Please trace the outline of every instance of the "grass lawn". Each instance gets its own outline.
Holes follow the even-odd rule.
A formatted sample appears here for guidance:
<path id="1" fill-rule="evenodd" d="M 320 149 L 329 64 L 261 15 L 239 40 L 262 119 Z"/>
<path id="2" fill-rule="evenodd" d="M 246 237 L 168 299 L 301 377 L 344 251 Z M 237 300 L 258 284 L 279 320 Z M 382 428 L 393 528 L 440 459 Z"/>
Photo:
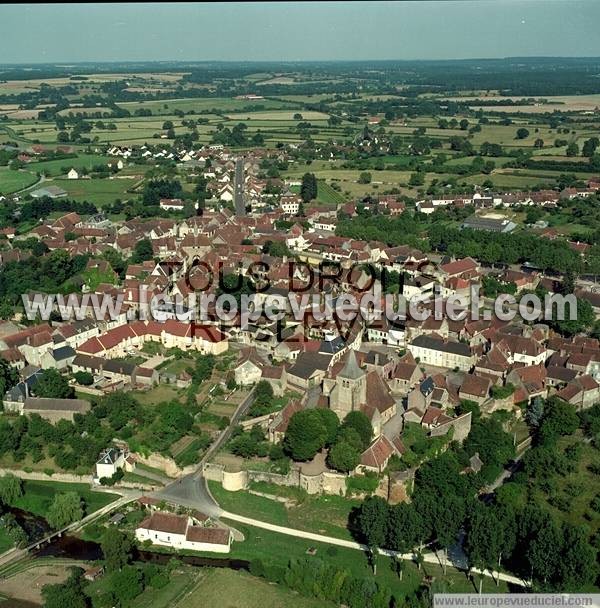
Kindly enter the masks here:
<path id="1" fill-rule="evenodd" d="M 306 598 L 282 586 L 275 585 L 242 571 L 237 572 L 232 570 L 215 568 L 204 570 L 197 578 L 191 593 L 177 603 L 173 604 L 174 608 L 203 608 L 207 606 L 222 606 L 226 608 L 240 607 L 249 608 L 279 608 L 283 606 L 290 608 L 319 608 L 334 607 L 333 603 L 312 598 Z M 153 595 L 152 606 L 162 606 L 162 604 L 155 604 Z"/>
<path id="2" fill-rule="evenodd" d="M 86 515 L 94 512 L 119 498 L 116 494 L 101 492 L 94 492 L 85 484 L 45 481 L 37 481 L 25 480 L 23 487 L 25 493 L 14 502 L 14 506 L 42 517 L 45 517 L 55 495 L 71 491 L 77 492 L 80 497 L 84 500 Z"/>
<path id="3" fill-rule="evenodd" d="M 265 562 L 285 564 L 292 558 L 306 558 L 308 548 L 316 548 L 316 558 L 324 560 L 350 572 L 357 577 L 373 577 L 372 571 L 365 554 L 357 550 L 318 543 L 232 522 L 227 523 L 243 532 L 246 540 L 239 543 L 233 543 L 230 556 L 248 560 L 259 559 Z M 374 578 L 381 584 L 387 586 L 398 596 L 403 596 L 411 593 L 417 589 L 424 574 L 446 582 L 451 592 L 475 592 L 473 585 L 462 572 L 449 567 L 445 577 L 440 565 L 431 563 L 424 564 L 424 571 L 420 573 L 413 563 L 405 562 L 404 576 L 401 582 L 392 569 L 392 559 L 380 555 L 377 559 L 377 574 Z M 483 586 L 484 592 L 493 592 L 502 593 L 507 591 L 507 584 L 502 582 L 498 588 L 491 579 L 486 577 Z"/>
<path id="4" fill-rule="evenodd" d="M 24 170 L 13 170 L 6 167 L 0 167 L 0 194 L 9 194 L 28 187 L 35 183 L 38 179 L 34 173 Z"/>
<path id="5" fill-rule="evenodd" d="M 213 481 L 208 481 L 209 488 L 214 497 L 223 509 L 238 514 L 283 526 L 289 525 L 287 510 L 283 503 L 259 496 L 251 494 L 245 491 L 231 492 L 223 489 L 220 483 Z"/>
<path id="6" fill-rule="evenodd" d="M 231 512 L 276 524 L 344 539 L 352 539 L 346 527 L 350 511 L 361 502 L 337 496 L 325 495 L 308 495 L 295 488 L 285 488 L 271 484 L 263 483 L 253 484 L 252 489 L 263 493 L 277 495 L 289 498 L 291 502 L 287 505 L 282 502 L 252 494 L 246 491 L 231 492 L 224 490 L 218 482 L 209 481 L 210 490 L 219 504 L 226 510 Z"/>
<path id="7" fill-rule="evenodd" d="M 135 398 L 143 405 L 156 405 L 162 402 L 179 398 L 179 393 L 177 388 L 171 385 L 163 384 L 159 384 L 154 387 L 146 391 L 136 391 L 134 394 Z"/>
<path id="8" fill-rule="evenodd" d="M 179 359 L 174 359 L 166 362 L 160 365 L 159 369 L 165 373 L 169 373 L 177 375 L 189 368 L 193 368 L 195 363 L 193 359 L 183 358 Z"/>

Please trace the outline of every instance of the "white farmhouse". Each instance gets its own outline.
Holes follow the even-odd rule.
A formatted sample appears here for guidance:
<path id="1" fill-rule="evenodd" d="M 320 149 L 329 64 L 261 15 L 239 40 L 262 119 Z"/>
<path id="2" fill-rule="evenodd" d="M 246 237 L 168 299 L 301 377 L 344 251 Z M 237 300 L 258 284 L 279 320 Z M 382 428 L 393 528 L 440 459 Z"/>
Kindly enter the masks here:
<path id="1" fill-rule="evenodd" d="M 69 179 L 79 179 L 79 174 L 76 170 L 75 168 L 70 168 L 72 169 L 68 172 L 67 177 Z"/>
<path id="2" fill-rule="evenodd" d="M 141 522 L 135 532 L 136 539 L 141 542 L 149 541 L 153 544 L 170 547 L 176 549 L 228 553 L 231 547 L 232 535 L 229 529 L 199 525 L 189 516 L 156 511 L 147 518 Z"/>

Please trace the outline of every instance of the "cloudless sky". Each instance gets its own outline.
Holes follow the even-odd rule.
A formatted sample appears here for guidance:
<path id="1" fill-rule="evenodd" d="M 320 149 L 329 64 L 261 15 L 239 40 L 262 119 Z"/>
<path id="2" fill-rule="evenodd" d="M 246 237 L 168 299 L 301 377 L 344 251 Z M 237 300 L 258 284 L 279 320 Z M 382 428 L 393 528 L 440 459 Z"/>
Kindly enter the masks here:
<path id="1" fill-rule="evenodd" d="M 525 56 L 600 56 L 600 0 L 468 0 L 467 1 L 214 3 L 4 5 L 0 6 L 0 63 L 154 60 L 292 60 L 444 59 Z"/>

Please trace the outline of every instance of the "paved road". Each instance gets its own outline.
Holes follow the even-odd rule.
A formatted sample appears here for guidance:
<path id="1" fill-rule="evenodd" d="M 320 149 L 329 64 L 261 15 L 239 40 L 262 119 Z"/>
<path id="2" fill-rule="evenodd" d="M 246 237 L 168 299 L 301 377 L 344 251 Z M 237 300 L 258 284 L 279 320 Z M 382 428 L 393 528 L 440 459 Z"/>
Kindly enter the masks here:
<path id="1" fill-rule="evenodd" d="M 264 529 L 286 535 L 322 543 L 344 547 L 366 552 L 370 549 L 361 543 L 277 525 L 222 510 L 211 494 L 202 473 L 204 465 L 212 455 L 216 451 L 227 441 L 231 433 L 241 418 L 246 412 L 253 400 L 253 392 L 240 405 L 232 417 L 230 425 L 226 428 L 208 450 L 202 459 L 197 470 L 173 483 L 163 489 L 153 493 L 155 497 L 190 508 L 197 509 L 214 518 L 223 519 Z M 517 585 L 524 586 L 524 582 L 519 578 L 503 573 L 494 573 L 472 569 L 474 573 L 498 577 L 502 580 Z M 413 553 L 403 554 L 396 551 L 380 549 L 378 553 L 391 557 L 399 557 L 405 560 L 413 560 Z M 437 553 L 428 553 L 423 556 L 425 562 L 441 564 L 442 560 Z M 452 552 L 449 557 L 449 563 L 459 568 L 464 568 L 459 557 L 454 565 Z"/>
<path id="2" fill-rule="evenodd" d="M 252 391 L 240 404 L 233 415 L 229 425 L 208 449 L 194 472 L 153 493 L 152 496 L 184 506 L 197 509 L 213 517 L 219 517 L 222 511 L 210 493 L 207 486 L 206 481 L 202 475 L 204 465 L 228 440 L 231 434 L 254 400 L 254 395 Z"/>
<path id="3" fill-rule="evenodd" d="M 245 216 L 246 212 L 244 200 L 244 157 L 236 159 L 234 185 L 234 198 L 235 212 L 237 216 Z"/>

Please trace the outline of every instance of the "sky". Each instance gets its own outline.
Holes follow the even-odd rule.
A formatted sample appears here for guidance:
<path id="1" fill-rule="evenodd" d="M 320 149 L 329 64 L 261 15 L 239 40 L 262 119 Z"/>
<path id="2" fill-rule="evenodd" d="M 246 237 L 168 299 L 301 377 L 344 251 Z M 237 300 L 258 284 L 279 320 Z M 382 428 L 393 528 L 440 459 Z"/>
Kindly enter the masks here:
<path id="1" fill-rule="evenodd" d="M 162 61 L 169 60 L 278 61 L 410 59 L 447 59 L 540 56 L 600 56 L 600 0 L 447 0 L 443 1 L 355 2 L 192 3 L 0 5 L 0 63 L 30 63 L 96 61 Z"/>

